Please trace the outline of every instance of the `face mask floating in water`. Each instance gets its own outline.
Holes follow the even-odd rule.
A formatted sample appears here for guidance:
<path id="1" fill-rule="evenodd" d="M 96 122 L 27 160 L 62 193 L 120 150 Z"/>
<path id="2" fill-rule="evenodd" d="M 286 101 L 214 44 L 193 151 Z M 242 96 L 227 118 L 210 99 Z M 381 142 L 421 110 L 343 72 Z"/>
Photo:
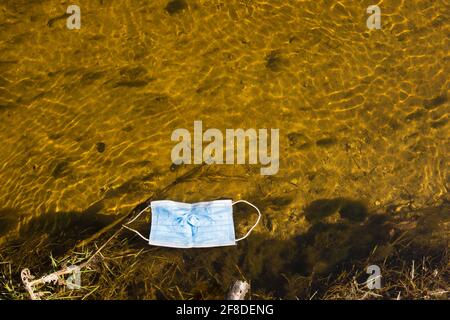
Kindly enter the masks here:
<path id="1" fill-rule="evenodd" d="M 256 206 L 244 200 L 240 200 L 233 202 L 230 200 L 219 200 L 195 203 L 191 204 L 166 200 L 154 201 L 126 224 L 123 227 L 134 232 L 151 245 L 178 248 L 198 248 L 228 246 L 233 245 L 249 236 L 252 231 L 260 221 L 261 213 Z M 238 203 L 245 203 L 253 207 L 258 213 L 257 221 L 243 237 L 236 239 L 235 237 L 232 206 Z M 127 226 L 138 218 L 138 217 L 150 207 L 152 211 L 152 218 L 150 236 L 149 238 L 144 237 L 141 233 Z"/>
<path id="2" fill-rule="evenodd" d="M 123 227 L 134 232 L 151 245 L 178 248 L 198 248 L 228 246 L 234 245 L 238 242 L 248 237 L 261 219 L 261 212 L 256 206 L 245 200 L 240 200 L 233 202 L 229 200 L 220 200 L 190 204 L 166 200 L 152 202 L 132 219 L 121 227 Z M 71 274 L 75 271 L 79 273 L 82 268 L 88 267 L 90 263 L 101 251 L 121 230 L 117 230 L 85 263 L 69 266 L 35 280 L 29 269 L 23 269 L 21 273 L 22 281 L 32 300 L 39 300 L 45 293 L 36 291 L 36 286 L 52 283 L 67 283 L 63 276 Z M 258 217 L 255 223 L 243 237 L 235 239 L 232 206 L 238 203 L 246 203 L 255 209 L 258 213 Z M 140 217 L 148 208 L 152 208 L 152 225 L 149 239 L 145 238 L 141 233 L 127 226 Z M 226 299 L 233 300 L 240 300 L 244 299 L 250 284 L 237 280 Z"/>

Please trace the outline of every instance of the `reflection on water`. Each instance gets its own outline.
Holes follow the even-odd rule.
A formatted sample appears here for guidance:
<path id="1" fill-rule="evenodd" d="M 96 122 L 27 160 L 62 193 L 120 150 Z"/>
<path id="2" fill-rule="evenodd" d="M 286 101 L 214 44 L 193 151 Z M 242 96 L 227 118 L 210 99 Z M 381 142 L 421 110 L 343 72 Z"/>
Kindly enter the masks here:
<path id="1" fill-rule="evenodd" d="M 195 260 L 198 266 L 214 265 L 220 272 L 220 283 L 232 278 L 238 264 L 244 270 L 260 270 L 247 276 L 278 275 L 293 268 L 292 261 L 304 261 L 298 268 L 308 275 L 313 269 L 325 271 L 347 256 L 358 256 L 345 244 L 358 242 L 364 248 L 386 238 L 389 227 L 372 229 L 372 212 L 394 212 L 403 205 L 412 209 L 439 205 L 448 200 L 448 66 L 448 1 L 396 0 L 381 1 L 382 29 L 369 31 L 366 26 L 366 9 L 373 1 L 239 1 L 199 0 L 79 1 L 82 17 L 81 30 L 66 30 L 64 13 L 70 1 L 41 1 L 7 0 L 0 3 L 0 137 L 3 143 L 0 152 L 0 243 L 46 232 L 53 243 L 72 237 L 82 240 L 151 196 L 187 202 L 226 198 L 251 200 L 263 210 L 263 221 L 246 243 L 238 247 L 204 251 L 157 251 L 179 260 Z M 261 176 L 257 165 L 174 166 L 171 162 L 171 132 L 178 128 L 190 128 L 195 120 L 201 120 L 209 128 L 280 128 L 280 170 L 275 176 Z M 313 238 L 324 229 L 331 229 L 341 245 L 324 253 L 328 239 Z M 252 216 L 242 214 L 236 230 L 240 235 L 252 224 Z M 278 288 L 277 281 L 259 277 L 260 287 L 265 283 Z"/>

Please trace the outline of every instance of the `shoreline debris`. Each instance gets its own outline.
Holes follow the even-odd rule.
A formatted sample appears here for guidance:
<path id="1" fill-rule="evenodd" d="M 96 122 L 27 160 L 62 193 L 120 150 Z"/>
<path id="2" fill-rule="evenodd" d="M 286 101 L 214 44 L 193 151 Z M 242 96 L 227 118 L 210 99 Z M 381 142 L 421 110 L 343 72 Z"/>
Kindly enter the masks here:
<path id="1" fill-rule="evenodd" d="M 227 296 L 227 300 L 245 300 L 245 297 L 250 288 L 250 284 L 245 281 L 243 281 L 237 280 L 233 285 L 230 290 Z"/>

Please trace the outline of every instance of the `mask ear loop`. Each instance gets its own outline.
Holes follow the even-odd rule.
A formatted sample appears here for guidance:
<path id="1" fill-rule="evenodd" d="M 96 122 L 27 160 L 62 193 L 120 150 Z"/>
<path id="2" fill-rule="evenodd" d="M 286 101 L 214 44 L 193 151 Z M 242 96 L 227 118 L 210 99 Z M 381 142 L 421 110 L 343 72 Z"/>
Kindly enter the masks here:
<path id="1" fill-rule="evenodd" d="M 145 237 L 140 233 L 136 230 L 129 227 L 127 225 L 132 223 L 133 222 L 143 213 L 148 209 L 150 208 L 150 204 L 141 211 L 132 219 L 126 223 L 121 226 L 135 233 L 140 236 L 140 237 L 148 242 L 149 242 L 149 239 Z"/>
<path id="2" fill-rule="evenodd" d="M 249 202 L 245 200 L 238 200 L 234 202 L 233 201 L 232 206 L 238 203 L 245 203 L 250 206 L 254 208 L 258 213 L 258 217 L 256 222 L 243 237 L 240 238 L 235 240 L 237 242 L 242 240 L 248 237 L 253 230 L 258 224 L 261 218 L 261 213 L 259 209 L 256 206 Z"/>

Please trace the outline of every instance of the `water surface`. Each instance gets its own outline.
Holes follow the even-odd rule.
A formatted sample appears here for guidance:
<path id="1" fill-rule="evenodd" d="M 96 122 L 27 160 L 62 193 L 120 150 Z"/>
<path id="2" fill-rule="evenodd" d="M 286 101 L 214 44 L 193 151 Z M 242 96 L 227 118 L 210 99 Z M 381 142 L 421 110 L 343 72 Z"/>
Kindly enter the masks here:
<path id="1" fill-rule="evenodd" d="M 258 205 L 263 213 L 262 222 L 238 253 L 229 248 L 206 251 L 211 261 L 202 253 L 160 250 L 160 255 L 169 254 L 183 260 L 183 254 L 194 254 L 196 266 L 208 268 L 213 262 L 222 282 L 232 279 L 238 264 L 251 279 L 268 272 L 263 267 L 271 260 L 274 275 L 298 268 L 306 275 L 316 268 L 326 270 L 350 252 L 318 257 L 302 252 L 301 266 L 292 265 L 293 258 L 283 243 L 312 231 L 316 223 L 341 211 L 339 218 L 357 224 L 374 212 L 387 212 L 398 207 L 424 208 L 448 201 L 449 109 L 449 44 L 448 1 L 404 0 L 381 1 L 382 29 L 368 31 L 366 9 L 374 1 L 251 1 L 125 1 L 80 1 L 82 25 L 80 30 L 67 30 L 63 15 L 70 1 L 42 1 L 4 0 L 0 6 L 0 177 L 0 242 L 4 243 L 33 226 L 30 236 L 64 229 L 64 217 L 83 215 L 87 217 L 108 216 L 103 226 L 154 195 L 178 201 L 193 202 L 223 198 L 246 199 Z M 202 120 L 205 128 L 270 128 L 280 128 L 280 171 L 274 176 L 261 176 L 259 165 L 172 166 L 170 154 L 174 144 L 169 137 L 176 128 L 193 129 L 194 120 Z M 243 234 L 257 216 L 240 206 L 237 210 L 237 234 Z M 379 235 L 374 233 L 364 246 L 375 244 Z M 366 234 L 365 227 L 354 232 L 346 230 L 343 234 Z M 354 235 L 346 243 L 364 240 Z M 53 241 L 60 241 L 63 234 L 58 233 Z M 193 286 L 178 283 L 183 290 Z"/>

